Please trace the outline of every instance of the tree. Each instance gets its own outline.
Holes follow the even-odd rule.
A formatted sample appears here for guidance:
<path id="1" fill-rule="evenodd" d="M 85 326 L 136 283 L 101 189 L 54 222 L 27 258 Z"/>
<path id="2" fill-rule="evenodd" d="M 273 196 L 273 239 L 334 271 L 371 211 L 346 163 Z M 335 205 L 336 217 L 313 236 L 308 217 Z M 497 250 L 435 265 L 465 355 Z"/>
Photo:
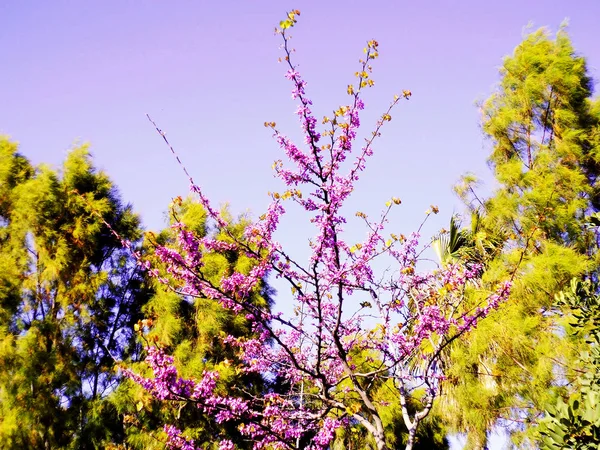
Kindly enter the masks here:
<path id="1" fill-rule="evenodd" d="M 399 399 L 399 393 L 390 381 L 376 380 L 373 384 L 375 389 L 372 395 L 377 404 L 378 412 L 381 417 L 385 433 L 385 440 L 390 448 L 400 448 L 406 445 L 408 433 L 402 417 L 402 409 Z M 377 448 L 375 441 L 364 426 L 357 422 L 352 421 L 347 425 L 338 429 L 331 445 L 332 450 L 356 450 L 360 449 L 373 450 Z M 446 437 L 447 432 L 438 414 L 430 414 L 421 424 L 415 437 L 414 450 L 434 449 L 445 450 L 450 448 Z M 413 414 L 425 406 L 421 404 L 411 404 L 415 401 L 411 399 L 407 406 L 409 414 Z M 423 398 L 423 392 L 415 392 L 415 398 Z"/>
<path id="2" fill-rule="evenodd" d="M 589 450 L 598 448 L 600 440 L 600 410 L 598 406 L 600 402 L 600 300 L 598 285 L 588 279 L 584 281 L 573 279 L 568 290 L 557 295 L 558 306 L 571 311 L 575 320 L 571 324 L 573 329 L 569 331 L 584 338 L 587 345 L 576 364 L 578 375 L 571 389 L 563 391 L 546 410 L 546 415 L 540 424 L 541 447 L 548 450 L 567 449 Z"/>
<path id="3" fill-rule="evenodd" d="M 107 176 L 94 168 L 86 146 L 74 148 L 67 157 L 60 174 L 45 165 L 35 168 L 17 152 L 17 146 L 3 137 L 0 141 L 0 318 L 0 446 L 6 448 L 40 449 L 55 448 L 98 448 L 123 439 L 122 425 L 114 407 L 105 399 L 121 378 L 114 372 L 114 357 L 125 358 L 138 350 L 133 330 L 147 296 L 143 274 L 132 257 L 104 224 L 109 223 L 124 239 L 137 240 L 140 236 L 139 222 L 129 206 L 122 205 L 116 190 Z"/>
<path id="4" fill-rule="evenodd" d="M 218 373 L 221 391 L 229 395 L 236 394 L 235 386 L 242 386 L 253 395 L 259 395 L 265 388 L 265 380 L 255 374 L 246 374 L 235 369 L 240 363 L 237 353 L 229 346 L 223 345 L 222 336 L 233 336 L 237 338 L 257 338 L 248 319 L 225 308 L 216 301 L 206 298 L 195 298 L 179 293 L 180 284 L 175 280 L 168 286 L 157 281 L 154 283 L 156 293 L 144 308 L 145 319 L 140 324 L 140 333 L 147 327 L 142 339 L 157 344 L 174 355 L 179 372 L 186 377 L 201 377 L 204 371 L 209 370 Z M 137 384 L 125 381 L 116 392 L 113 400 L 129 425 L 127 432 L 129 445 L 139 449 L 163 448 L 165 439 L 162 425 L 166 422 L 171 423 L 194 439 L 196 443 L 211 446 L 215 434 L 222 434 L 242 448 L 252 448 L 242 438 L 232 423 L 219 424 L 196 408 L 194 404 L 186 401 L 162 402 L 155 400 Z M 165 267 L 153 252 L 154 247 L 165 247 L 174 248 L 179 224 L 183 224 L 199 238 L 204 239 L 213 234 L 208 225 L 206 212 L 200 204 L 179 198 L 171 206 L 171 226 L 158 234 L 148 233 L 145 257 L 153 261 L 152 266 L 160 270 L 160 277 L 169 277 Z M 215 283 L 228 274 L 252 266 L 253 262 L 242 252 L 230 250 L 223 253 L 214 253 L 204 259 L 202 274 Z M 238 221 L 234 221 L 223 211 L 230 224 L 227 229 L 213 236 L 219 243 L 228 246 L 232 241 L 231 235 L 242 241 L 245 227 L 250 223 L 243 217 Z M 272 289 L 264 282 L 249 301 L 268 312 L 271 304 Z M 137 371 L 148 370 L 147 366 L 142 362 L 135 365 Z"/>
<path id="5" fill-rule="evenodd" d="M 480 266 L 455 264 L 429 273 L 418 273 L 418 232 L 409 237 L 382 234 L 389 210 L 401 201 L 392 197 L 379 219 L 372 220 L 360 211 L 356 215 L 366 224 L 368 235 L 364 241 L 353 245 L 345 241 L 342 228 L 347 221 L 341 211 L 373 151 L 372 146 L 385 122 L 391 121 L 391 110 L 401 100 L 410 98 L 409 90 L 396 97 L 351 163 L 350 159 L 359 126 L 359 112 L 365 107 L 360 93 L 372 84 L 371 63 L 378 55 L 378 42 L 369 41 L 357 75 L 357 83 L 347 86 L 350 103 L 335 110 L 332 118 L 323 118 L 326 129 L 319 133 L 304 83 L 291 60 L 288 31 L 295 23 L 299 11 L 292 11 L 279 27 L 289 71 L 286 76 L 292 83 L 307 150 L 300 150 L 269 121 L 264 125 L 273 130 L 277 142 L 295 167 L 291 170 L 281 160 L 274 163 L 275 172 L 289 188 L 284 192 L 272 194 L 273 201 L 259 221 L 247 227 L 244 241 L 229 233 L 232 242 L 224 247 L 213 237 L 203 238 L 181 225 L 178 236 L 178 250 L 158 247 L 157 251 L 185 295 L 214 299 L 226 308 L 247 317 L 259 339 L 225 337 L 223 342 L 239 354 L 238 370 L 280 381 L 277 388 L 260 397 L 222 396 L 218 391 L 218 374 L 212 370 L 195 379 L 180 377 L 171 357 L 158 347 L 148 346 L 148 358 L 154 377 L 147 377 L 126 369 L 125 373 L 159 399 L 193 401 L 204 413 L 214 415 L 218 422 L 236 422 L 241 435 L 255 442 L 254 448 L 328 448 L 337 430 L 358 423 L 367 430 L 379 450 L 389 449 L 380 407 L 386 403 L 376 398 L 372 383 L 387 382 L 394 387 L 407 431 L 406 449 L 414 448 L 417 429 L 431 410 L 443 372 L 439 357 L 443 349 L 474 326 L 509 295 L 510 276 L 500 282 L 487 284 L 480 279 Z M 273 235 L 289 199 L 304 210 L 318 231 L 310 243 L 311 256 L 305 265 L 298 261 L 276 242 Z M 289 282 L 298 315 L 290 318 L 269 312 L 249 301 L 269 273 Z M 208 256 L 233 250 L 244 252 L 253 262 L 252 267 L 239 269 L 215 283 L 200 271 Z M 227 233 L 228 220 L 214 208 L 191 178 L 190 185 L 217 231 Z M 194 442 L 174 426 L 166 425 L 170 448 L 198 448 Z M 378 277 L 371 262 L 381 256 L 395 265 L 395 270 Z M 234 449 L 232 441 L 216 435 L 221 450 Z M 355 355 L 376 355 L 357 365 Z M 470 308 L 459 307 L 468 299 Z"/>
<path id="6" fill-rule="evenodd" d="M 481 216 L 483 236 L 500 242 L 501 254 L 489 262 L 486 277 L 501 279 L 517 261 L 521 262 L 510 301 L 452 351 L 451 370 L 447 390 L 453 394 L 446 405 L 456 428 L 469 433 L 469 448 L 485 448 L 487 431 L 501 420 L 511 425 L 512 430 L 531 431 L 552 396 L 555 383 L 575 377 L 571 363 L 578 353 L 578 343 L 566 338 L 558 330 L 566 324 L 562 312 L 555 309 L 554 295 L 566 288 L 573 277 L 584 276 L 598 266 L 594 250 L 596 238 L 584 225 L 586 215 L 596 210 L 598 202 L 599 117 L 597 107 L 591 99 L 592 85 L 583 57 L 577 55 L 565 30 L 561 28 L 553 39 L 545 28 L 529 34 L 510 57 L 505 58 L 501 71 L 502 79 L 497 91 L 482 105 L 484 131 L 494 145 L 489 160 L 499 187 L 489 199 L 481 201 L 475 193 L 473 177 L 467 175 L 457 189 L 472 210 Z"/>

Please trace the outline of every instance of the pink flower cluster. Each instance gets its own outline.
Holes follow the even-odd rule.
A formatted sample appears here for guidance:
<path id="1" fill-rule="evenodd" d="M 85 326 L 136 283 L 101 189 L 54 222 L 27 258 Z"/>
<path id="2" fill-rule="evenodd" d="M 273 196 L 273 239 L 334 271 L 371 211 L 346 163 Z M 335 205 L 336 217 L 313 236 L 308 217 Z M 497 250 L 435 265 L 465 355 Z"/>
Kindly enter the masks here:
<path id="1" fill-rule="evenodd" d="M 213 393 L 219 376 L 218 372 L 206 371 L 202 374 L 202 378 L 198 381 L 180 378 L 179 376 L 172 357 L 166 355 L 161 349 L 151 346 L 146 348 L 147 352 L 146 361 L 154 373 L 152 378 L 143 377 L 135 373 L 129 369 L 124 369 L 124 375 L 132 379 L 142 386 L 156 398 L 162 400 L 180 400 L 184 399 L 199 400 L 204 400 L 213 398 Z"/>

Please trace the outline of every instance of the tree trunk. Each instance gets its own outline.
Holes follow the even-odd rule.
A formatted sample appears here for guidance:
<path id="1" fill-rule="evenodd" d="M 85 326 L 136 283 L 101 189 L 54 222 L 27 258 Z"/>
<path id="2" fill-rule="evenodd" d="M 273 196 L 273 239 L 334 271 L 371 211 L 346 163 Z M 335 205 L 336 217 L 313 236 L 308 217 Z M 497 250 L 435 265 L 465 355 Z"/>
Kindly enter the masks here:
<path id="1" fill-rule="evenodd" d="M 377 450 L 388 450 L 388 448 L 385 441 L 385 437 L 383 435 L 379 435 L 379 433 L 376 433 L 378 434 L 374 436 L 376 442 L 377 448 Z"/>
<path id="2" fill-rule="evenodd" d="M 414 425 L 408 430 L 408 437 L 407 442 L 405 448 L 405 450 L 412 450 L 415 440 L 417 427 L 416 424 L 412 424 Z"/>

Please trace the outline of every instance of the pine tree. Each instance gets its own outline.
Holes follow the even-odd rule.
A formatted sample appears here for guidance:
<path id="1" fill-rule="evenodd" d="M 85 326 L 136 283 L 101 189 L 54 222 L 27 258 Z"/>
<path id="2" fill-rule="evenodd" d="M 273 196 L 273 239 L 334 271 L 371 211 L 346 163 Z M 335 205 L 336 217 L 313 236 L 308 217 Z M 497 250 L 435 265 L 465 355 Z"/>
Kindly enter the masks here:
<path id="1" fill-rule="evenodd" d="M 116 190 L 106 174 L 95 169 L 86 146 L 77 147 L 68 154 L 60 173 L 46 166 L 34 168 L 17 150 L 16 145 L 2 137 L 0 146 L 0 318 L 0 447 L 30 449 L 67 448 L 105 448 L 109 443 L 123 440 L 123 428 L 116 410 L 106 399 L 119 381 L 113 358 L 121 359 L 137 351 L 133 328 L 148 296 L 140 270 L 104 222 L 108 223 L 124 239 L 137 240 L 141 234 L 137 217 L 120 200 Z"/>
<path id="2" fill-rule="evenodd" d="M 220 375 L 220 387 L 225 392 L 240 387 L 247 391 L 247 395 L 261 395 L 272 384 L 266 379 L 242 373 L 237 369 L 239 362 L 235 349 L 223 343 L 222 338 L 226 335 L 254 337 L 250 324 L 243 314 L 234 314 L 213 300 L 182 295 L 173 286 L 155 282 L 156 293 L 144 309 L 146 320 L 143 324 L 149 325 L 142 337 L 147 341 L 156 342 L 174 356 L 180 373 L 187 377 L 199 377 L 204 370 L 217 370 Z M 217 435 L 235 441 L 239 448 L 252 448 L 253 443 L 244 441 L 233 424 L 220 425 L 214 419 L 198 412 L 192 403 L 180 402 L 170 403 L 156 401 L 138 385 L 126 380 L 115 394 L 113 401 L 124 415 L 127 423 L 128 443 L 134 448 L 147 449 L 164 447 L 163 423 L 173 424 L 198 443 L 203 443 L 210 448 L 218 442 Z M 198 237 L 211 237 L 223 242 L 232 242 L 228 233 L 241 238 L 248 223 L 244 216 L 232 224 L 227 230 L 216 235 L 211 228 L 205 211 L 201 205 L 191 199 L 184 200 L 176 199 L 171 206 L 171 226 L 157 234 L 147 233 L 147 258 L 153 262 L 152 267 L 161 267 L 159 260 L 153 257 L 153 249 L 157 246 L 172 246 L 176 238 L 177 227 L 172 228 L 173 224 L 182 223 Z M 234 270 L 246 272 L 251 269 L 250 259 L 241 251 L 230 251 L 226 255 L 215 253 L 206 257 L 202 272 L 204 276 L 216 282 Z M 271 305 L 273 291 L 265 281 L 259 292 L 254 292 L 252 301 L 258 305 Z M 143 371 L 144 363 L 132 364 L 136 371 Z M 162 269 L 161 276 L 169 276 Z"/>
<path id="3" fill-rule="evenodd" d="M 538 420 L 558 381 L 572 378 L 571 363 L 577 352 L 577 343 L 566 338 L 558 331 L 565 322 L 555 308 L 554 296 L 567 286 L 572 278 L 589 273 L 597 264 L 591 252 L 594 238 L 584 227 L 585 217 L 598 207 L 598 115 L 591 99 L 592 85 L 583 57 L 577 55 L 565 30 L 561 28 L 553 39 L 545 28 L 531 33 L 504 62 L 501 72 L 502 80 L 498 89 L 482 106 L 484 131 L 494 145 L 489 160 L 499 187 L 488 200 L 480 200 L 474 193 L 473 178 L 467 176 L 457 190 L 474 210 L 482 216 L 482 236 L 503 244 L 501 255 L 488 262 L 486 277 L 491 280 L 516 270 L 515 286 L 508 302 L 452 350 L 451 375 L 446 385 L 447 395 L 444 407 L 455 428 L 468 433 L 470 448 L 485 448 L 489 429 L 500 422 L 512 430 L 527 430 Z"/>

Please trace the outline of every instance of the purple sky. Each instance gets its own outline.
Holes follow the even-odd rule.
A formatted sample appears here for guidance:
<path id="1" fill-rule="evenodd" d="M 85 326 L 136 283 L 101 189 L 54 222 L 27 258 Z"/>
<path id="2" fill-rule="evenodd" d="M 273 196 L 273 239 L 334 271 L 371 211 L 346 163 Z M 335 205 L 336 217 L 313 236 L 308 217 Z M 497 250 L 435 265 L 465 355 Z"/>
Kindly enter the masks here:
<path id="1" fill-rule="evenodd" d="M 498 78 L 497 70 L 502 58 L 519 43 L 526 23 L 556 28 L 565 17 L 570 17 L 570 31 L 577 49 L 588 58 L 592 74 L 597 78 L 600 61 L 600 1 L 438 1 L 430 2 L 280 1 L 112 1 L 92 2 L 0 1 L 0 53 L 2 57 L 0 131 L 21 143 L 21 151 L 35 162 L 58 164 L 75 141 L 91 142 L 96 164 L 111 174 L 126 200 L 132 202 L 149 228 L 160 228 L 169 199 L 187 191 L 187 182 L 143 114 L 150 113 L 167 134 L 196 179 L 217 202 L 230 202 L 235 213 L 249 209 L 259 215 L 267 203 L 266 191 L 280 189 L 269 168 L 280 153 L 263 122 L 274 119 L 282 130 L 294 135 L 298 129 L 283 66 L 277 63 L 280 41 L 272 31 L 286 10 L 301 9 L 300 23 L 293 31 L 297 59 L 318 113 L 325 114 L 347 99 L 344 88 L 352 80 L 366 40 L 376 38 L 380 43 L 380 58 L 375 65 L 376 87 L 366 92 L 365 132 L 395 93 L 408 88 L 415 95 L 397 110 L 378 145 L 355 202 L 372 204 L 374 212 L 393 194 L 405 202 L 397 217 L 407 231 L 416 225 L 431 202 L 442 206 L 441 224 L 458 204 L 451 191 L 451 184 L 467 169 L 488 177 L 486 144 L 481 136 L 475 100 L 485 98 Z"/>
<path id="2" fill-rule="evenodd" d="M 282 188 L 272 176 L 271 163 L 281 155 L 263 121 L 276 121 L 281 130 L 297 137 L 298 128 L 283 65 L 278 64 L 280 38 L 273 35 L 274 27 L 292 7 L 302 10 L 299 25 L 292 30 L 295 57 L 319 116 L 329 112 L 347 99 L 345 88 L 353 79 L 365 42 L 373 37 L 380 42 L 380 57 L 374 64 L 376 86 L 363 97 L 368 108 L 362 119 L 365 134 L 395 94 L 409 88 L 414 96 L 397 109 L 378 144 L 350 208 L 376 213 L 393 194 L 404 200 L 391 231 L 407 232 L 415 228 L 432 202 L 442 208 L 426 235 L 447 223 L 451 212 L 461 209 L 450 188 L 461 174 L 469 170 L 489 179 L 486 144 L 481 134 L 475 100 L 486 98 L 498 79 L 497 71 L 502 59 L 520 42 L 525 25 L 557 27 L 566 18 L 570 19 L 570 32 L 576 48 L 587 57 L 592 77 L 600 78 L 600 1 L 512 0 L 500 2 L 474 1 L 287 1 L 125 1 L 0 1 L 0 87 L 0 132 L 21 143 L 20 151 L 35 162 L 58 165 L 74 142 L 90 142 L 97 166 L 107 171 L 150 230 L 163 227 L 163 215 L 172 197 L 187 193 L 187 181 L 144 115 L 148 112 L 163 128 L 198 183 L 216 203 L 230 202 L 233 212 L 252 211 L 257 217 L 269 203 L 265 192 Z M 282 242 L 307 233 L 299 221 L 287 220 Z M 361 236 L 364 229 L 349 229 Z"/>

